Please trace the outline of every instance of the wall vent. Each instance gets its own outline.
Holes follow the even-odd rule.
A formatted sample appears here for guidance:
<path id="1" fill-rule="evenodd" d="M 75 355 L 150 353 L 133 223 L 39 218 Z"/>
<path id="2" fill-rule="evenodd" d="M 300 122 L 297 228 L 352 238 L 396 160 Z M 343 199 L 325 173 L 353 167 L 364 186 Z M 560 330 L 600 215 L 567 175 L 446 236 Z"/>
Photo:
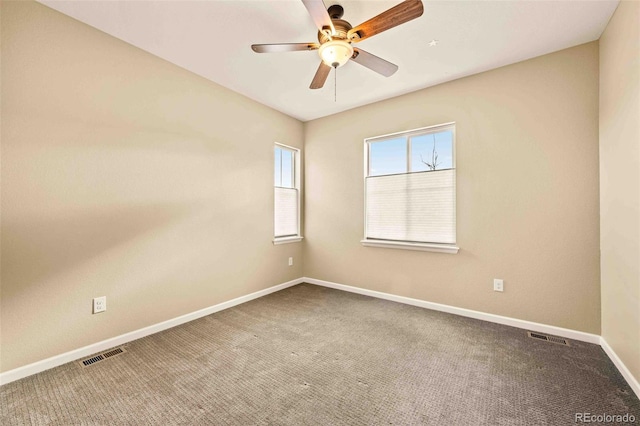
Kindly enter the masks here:
<path id="1" fill-rule="evenodd" d="M 124 347 L 119 347 L 107 351 L 102 353 L 80 361 L 79 362 L 81 366 L 86 367 L 114 356 L 119 355 L 125 352 Z"/>
<path id="2" fill-rule="evenodd" d="M 553 343 L 569 346 L 569 344 L 567 340 L 563 338 L 552 336 L 534 332 L 528 331 L 527 334 L 530 338 L 547 341 Z"/>

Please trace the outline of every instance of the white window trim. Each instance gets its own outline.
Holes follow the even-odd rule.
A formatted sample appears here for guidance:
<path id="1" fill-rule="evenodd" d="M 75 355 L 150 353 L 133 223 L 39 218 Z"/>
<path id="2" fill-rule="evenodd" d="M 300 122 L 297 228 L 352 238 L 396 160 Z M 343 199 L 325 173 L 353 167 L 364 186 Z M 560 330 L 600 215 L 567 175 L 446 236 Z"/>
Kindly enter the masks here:
<path id="1" fill-rule="evenodd" d="M 383 248 L 402 249 L 406 250 L 425 251 L 452 254 L 457 254 L 460 248 L 455 245 L 428 243 L 405 242 L 399 241 L 391 241 L 368 239 L 363 239 L 361 242 L 363 246 Z"/>
<path id="2" fill-rule="evenodd" d="M 301 206 L 302 199 L 301 176 L 302 172 L 301 167 L 301 149 L 276 142 L 274 145 L 294 152 L 294 184 L 295 188 L 298 192 L 297 221 L 298 225 L 297 234 L 280 237 L 274 237 L 272 241 L 274 245 L 302 242 L 303 238 L 301 234 Z M 275 178 L 271 180 L 274 182 Z"/>
<path id="3" fill-rule="evenodd" d="M 275 245 L 294 243 L 302 241 L 304 237 L 300 236 L 286 236 L 288 237 L 284 237 L 274 238 L 273 243 Z"/>
<path id="4" fill-rule="evenodd" d="M 434 252 L 450 254 L 457 254 L 459 250 L 458 244 L 444 244 L 420 242 L 413 242 L 384 240 L 368 239 L 366 235 L 367 229 L 366 192 L 365 190 L 363 208 L 364 236 L 360 243 L 365 247 L 387 248 L 409 250 Z M 365 138 L 364 143 L 364 149 L 367 155 L 364 157 L 363 180 L 363 184 L 366 188 L 366 178 L 368 177 L 370 164 L 370 143 L 378 139 L 384 139 L 402 134 L 407 137 L 409 137 L 416 133 L 420 133 L 432 129 L 449 127 L 453 127 L 454 140 L 453 149 L 453 168 L 456 169 L 456 162 L 457 158 L 456 151 L 457 150 L 455 121 L 446 123 L 399 132 Z"/>

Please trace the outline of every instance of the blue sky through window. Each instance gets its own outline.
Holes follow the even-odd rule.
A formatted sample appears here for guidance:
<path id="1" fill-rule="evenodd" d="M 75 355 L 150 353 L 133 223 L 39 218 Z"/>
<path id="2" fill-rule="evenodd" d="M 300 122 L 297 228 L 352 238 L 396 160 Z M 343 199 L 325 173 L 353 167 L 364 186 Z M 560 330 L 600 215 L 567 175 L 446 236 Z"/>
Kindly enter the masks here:
<path id="1" fill-rule="evenodd" d="M 453 135 L 450 130 L 434 133 L 411 137 L 411 143 L 410 162 L 411 170 L 407 171 L 407 139 L 402 137 L 370 143 L 369 168 L 369 176 L 376 176 L 401 173 L 426 171 L 431 169 L 425 163 L 433 163 L 434 156 L 433 152 L 435 143 L 435 150 L 437 154 L 436 170 L 453 168 Z"/>
<path id="2" fill-rule="evenodd" d="M 282 182 L 281 175 L 281 152 L 282 152 L 281 148 L 276 147 L 274 153 L 274 186 L 281 186 Z"/>
<path id="3" fill-rule="evenodd" d="M 406 139 L 404 137 L 378 142 L 370 143 L 370 167 L 369 176 L 375 176 L 399 173 L 405 173 L 407 164 L 407 156 Z"/>
<path id="4" fill-rule="evenodd" d="M 279 187 L 294 188 L 294 152 L 289 150 L 278 147 L 275 147 L 274 154 L 274 185 Z"/>

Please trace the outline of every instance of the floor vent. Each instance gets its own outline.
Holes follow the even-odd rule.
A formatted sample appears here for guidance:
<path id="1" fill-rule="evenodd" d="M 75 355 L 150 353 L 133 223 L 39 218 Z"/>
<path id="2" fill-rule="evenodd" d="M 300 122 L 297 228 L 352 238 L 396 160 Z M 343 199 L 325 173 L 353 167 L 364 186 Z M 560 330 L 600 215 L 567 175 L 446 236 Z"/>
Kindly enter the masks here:
<path id="1" fill-rule="evenodd" d="M 124 353 L 125 351 L 123 347 L 119 347 L 102 353 L 83 360 L 79 362 L 83 367 L 86 367 L 114 356 Z"/>
<path id="2" fill-rule="evenodd" d="M 547 335 L 539 333 L 528 331 L 527 333 L 530 338 L 532 338 L 547 341 L 553 343 L 569 346 L 569 344 L 567 340 L 563 338 L 552 336 Z"/>
<path id="3" fill-rule="evenodd" d="M 115 349 L 105 352 L 101 355 L 105 358 L 107 358 L 124 353 L 124 350 L 121 348 L 115 348 Z"/>

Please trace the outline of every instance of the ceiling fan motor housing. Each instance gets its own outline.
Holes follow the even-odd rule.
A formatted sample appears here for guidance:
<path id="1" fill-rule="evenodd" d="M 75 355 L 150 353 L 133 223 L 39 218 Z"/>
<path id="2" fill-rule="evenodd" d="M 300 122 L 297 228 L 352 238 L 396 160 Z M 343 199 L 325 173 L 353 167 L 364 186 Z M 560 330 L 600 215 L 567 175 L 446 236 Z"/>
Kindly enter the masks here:
<path id="1" fill-rule="evenodd" d="M 334 26 L 336 33 L 332 35 L 330 33 L 326 33 L 322 31 L 318 31 L 318 41 L 322 44 L 328 41 L 337 39 L 342 40 L 347 40 L 347 36 L 348 32 L 352 27 L 350 23 L 344 20 L 340 19 L 331 19 Z"/>

